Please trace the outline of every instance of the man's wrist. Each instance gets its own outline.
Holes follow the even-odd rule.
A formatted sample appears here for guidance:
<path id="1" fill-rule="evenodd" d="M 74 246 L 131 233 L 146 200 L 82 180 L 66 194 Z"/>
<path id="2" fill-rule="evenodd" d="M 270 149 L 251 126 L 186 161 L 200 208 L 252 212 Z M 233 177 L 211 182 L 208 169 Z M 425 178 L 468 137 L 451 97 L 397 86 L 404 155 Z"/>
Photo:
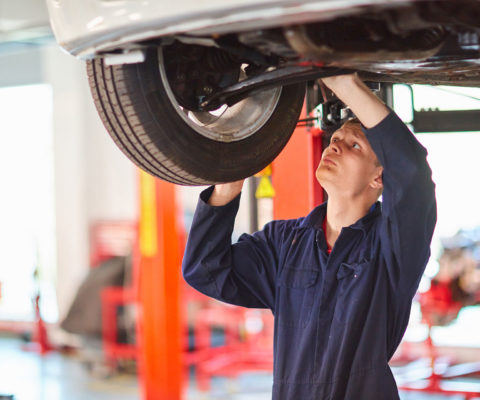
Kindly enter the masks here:
<path id="1" fill-rule="evenodd" d="M 363 83 L 357 74 L 350 74 L 348 75 L 340 75 L 322 79 L 322 80 L 329 89 L 335 93 L 337 97 L 341 98 L 349 94 L 353 86 L 362 87 Z"/>
<path id="2" fill-rule="evenodd" d="M 228 204 L 240 194 L 243 186 L 243 180 L 241 181 L 224 184 L 215 185 L 214 189 L 207 203 L 212 206 L 222 206 Z"/>

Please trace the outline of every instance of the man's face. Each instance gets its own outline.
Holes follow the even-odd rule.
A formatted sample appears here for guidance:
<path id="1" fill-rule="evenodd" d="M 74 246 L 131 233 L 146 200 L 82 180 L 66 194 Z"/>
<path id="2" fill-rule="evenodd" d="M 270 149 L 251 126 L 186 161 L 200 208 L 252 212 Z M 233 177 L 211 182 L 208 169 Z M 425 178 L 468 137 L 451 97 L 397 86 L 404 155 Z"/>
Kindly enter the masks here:
<path id="1" fill-rule="evenodd" d="M 372 149 L 359 124 L 348 122 L 332 135 L 329 146 L 323 151 L 322 158 L 316 172 L 316 178 L 329 195 L 336 194 L 353 198 L 357 197 L 363 193 L 370 195 L 374 195 L 376 199 L 381 191 L 381 181 L 382 167 L 378 162 L 375 154 Z"/>

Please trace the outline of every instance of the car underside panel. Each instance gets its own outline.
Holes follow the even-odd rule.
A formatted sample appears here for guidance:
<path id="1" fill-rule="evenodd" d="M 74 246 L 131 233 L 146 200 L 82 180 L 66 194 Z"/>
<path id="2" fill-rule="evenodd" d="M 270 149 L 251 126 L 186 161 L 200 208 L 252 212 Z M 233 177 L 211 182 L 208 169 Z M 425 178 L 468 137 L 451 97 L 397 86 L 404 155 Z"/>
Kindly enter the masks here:
<path id="1" fill-rule="evenodd" d="M 418 2 L 399 8 L 372 8 L 360 15 L 341 17 L 329 21 L 289 26 L 276 30 L 254 31 L 239 34 L 238 38 L 245 45 L 252 46 L 265 53 L 275 51 L 286 59 L 305 65 L 361 71 L 361 75 L 366 79 L 381 81 L 476 86 L 480 86 L 480 2 L 471 0 L 460 1 L 428 1 Z"/>
<path id="2" fill-rule="evenodd" d="M 326 76 L 357 71 L 363 79 L 371 81 L 443 85 L 480 86 L 480 19 L 470 19 L 458 13 L 448 20 L 448 13 L 452 12 L 449 2 L 420 2 L 401 9 L 373 9 L 360 16 L 343 17 L 330 21 L 251 31 L 208 38 L 178 36 L 172 44 L 166 46 L 168 76 L 177 98 L 188 109 L 200 111 L 213 110 L 224 104 L 231 106 L 256 91 L 309 80 L 313 80 Z M 455 3 L 473 15 L 477 14 L 479 2 L 465 0 Z M 245 64 L 244 76 L 239 79 L 238 70 Z"/>
<path id="3" fill-rule="evenodd" d="M 248 78 L 254 79 L 261 88 L 262 75 L 275 69 L 282 70 L 278 75 L 286 77 L 282 82 L 289 83 L 285 69 L 299 66 L 358 71 L 366 79 L 381 81 L 476 86 L 480 86 L 480 0 L 325 0 L 294 2 L 289 0 L 277 1 L 244 1 L 236 8 L 227 0 L 222 11 L 218 8 L 207 16 L 193 11 L 189 15 L 177 14 L 176 19 L 162 20 L 159 15 L 153 14 L 151 19 L 145 17 L 139 24 L 131 23 L 125 29 L 112 18 L 116 3 L 105 0 L 90 0 L 90 4 L 103 3 L 102 9 L 109 7 L 110 16 L 104 22 L 105 30 L 100 25 L 88 32 L 81 32 L 81 38 L 63 43 L 74 54 L 90 57 L 101 57 L 113 53 L 124 52 L 156 46 L 172 46 L 178 66 L 194 65 L 207 70 L 199 81 L 199 88 L 228 91 L 230 86 L 224 84 L 234 78 L 222 63 L 207 65 L 205 61 L 216 58 L 200 56 L 205 53 L 210 56 L 222 50 L 221 59 L 235 69 L 243 63 L 248 63 Z M 180 43 L 196 50 L 178 53 L 175 46 Z M 192 105 L 192 100 L 186 100 L 192 93 L 184 93 L 180 98 Z M 182 74 L 180 69 L 173 65 L 175 79 Z M 195 93 L 195 107 L 203 94 Z M 153 5 L 153 0 L 141 3 Z M 130 9 L 134 10 L 133 2 L 129 2 Z"/>
<path id="4" fill-rule="evenodd" d="M 342 62 L 332 62 L 336 66 L 358 70 L 366 78 L 379 81 L 442 85 L 475 86 L 480 86 L 480 32 L 472 29 L 468 30 L 464 29 L 457 31 L 446 30 L 441 42 L 428 57 L 412 59 L 398 57 L 397 59 L 388 60 L 376 59 L 373 54 L 371 60 L 346 60 Z M 420 36 L 417 41 L 413 36 L 410 49 L 414 52 L 418 43 L 426 43 L 428 38 L 422 42 Z M 438 33 L 433 30 L 431 35 L 433 39 Z M 439 36 L 431 41 L 432 47 Z M 426 35 L 430 35 L 427 30 Z"/>
<path id="5" fill-rule="evenodd" d="M 476 87 L 480 87 L 480 75 L 479 70 L 480 66 L 480 62 L 472 60 L 472 62 L 467 62 L 457 63 L 455 67 L 452 65 L 448 68 L 444 66 L 436 66 L 435 70 L 423 70 L 419 68 L 416 71 L 413 67 L 411 71 L 405 72 L 399 72 L 397 71 L 391 72 L 394 67 L 390 65 L 388 70 L 382 71 L 381 66 L 374 72 L 360 72 L 360 76 L 364 79 L 379 82 L 418 84 L 445 85 L 455 86 Z M 370 68 L 374 69 L 374 65 Z"/>
<path id="6" fill-rule="evenodd" d="M 194 65 L 207 67 L 208 53 L 224 52 L 221 59 L 229 58 L 233 64 L 247 63 L 252 74 L 248 74 L 244 81 L 230 85 L 217 85 L 212 94 L 205 94 L 205 99 L 198 102 L 195 107 L 214 107 L 223 101 L 229 103 L 238 101 L 252 91 L 277 85 L 298 82 L 302 79 L 309 80 L 332 74 L 357 71 L 365 80 L 442 85 L 480 86 L 480 1 L 474 0 L 449 1 L 420 1 L 397 8 L 381 7 L 368 7 L 360 14 L 338 17 L 333 20 L 242 32 L 210 38 L 210 45 L 202 46 L 204 38 L 178 35 L 177 40 L 182 43 L 184 58 L 179 64 L 184 66 L 196 51 L 184 50 L 185 45 L 195 47 L 195 43 L 210 51 L 193 61 Z M 221 71 L 222 62 L 210 62 L 210 73 L 215 74 L 215 69 L 225 77 L 225 71 Z M 179 48 L 175 48 L 170 59 L 178 57 Z"/>

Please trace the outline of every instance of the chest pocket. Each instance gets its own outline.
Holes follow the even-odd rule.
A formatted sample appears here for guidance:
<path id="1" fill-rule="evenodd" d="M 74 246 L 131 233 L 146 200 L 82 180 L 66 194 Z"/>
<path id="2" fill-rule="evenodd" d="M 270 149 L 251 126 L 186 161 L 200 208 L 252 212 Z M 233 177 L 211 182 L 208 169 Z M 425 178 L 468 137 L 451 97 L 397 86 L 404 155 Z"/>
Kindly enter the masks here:
<path id="1" fill-rule="evenodd" d="M 334 314 L 334 318 L 338 321 L 342 322 L 346 322 L 353 318 L 357 318 L 361 316 L 363 312 L 364 305 L 368 303 L 369 297 L 369 290 L 371 290 L 371 283 L 368 277 L 368 271 L 369 261 L 363 260 L 362 262 L 349 264 L 343 262 L 339 268 L 336 275 L 338 285 L 337 290 L 337 295 Z"/>
<path id="2" fill-rule="evenodd" d="M 279 325 L 294 326 L 306 326 L 311 320 L 313 304 L 315 296 L 315 285 L 318 279 L 319 271 L 312 268 L 300 268 L 285 266 L 282 271 L 279 282 L 278 302 L 277 315 L 279 321 Z"/>

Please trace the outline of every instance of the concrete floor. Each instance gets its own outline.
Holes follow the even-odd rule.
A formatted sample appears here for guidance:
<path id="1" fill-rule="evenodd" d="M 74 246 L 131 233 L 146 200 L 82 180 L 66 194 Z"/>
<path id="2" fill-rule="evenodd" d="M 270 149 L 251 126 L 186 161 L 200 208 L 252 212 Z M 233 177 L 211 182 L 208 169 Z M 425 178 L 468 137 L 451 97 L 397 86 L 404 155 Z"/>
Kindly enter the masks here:
<path id="1" fill-rule="evenodd" d="M 4 400 L 1 395 L 14 395 L 15 400 L 128 400 L 139 399 L 139 389 L 137 380 L 134 374 L 118 374 L 106 378 L 98 369 L 92 374 L 84 361 L 77 356 L 67 356 L 52 352 L 42 357 L 34 352 L 22 350 L 23 344 L 19 339 L 9 338 L 0 338 L 0 399 Z M 271 374 L 245 374 L 235 380 L 222 378 L 214 378 L 212 382 L 212 390 L 208 393 L 200 393 L 195 390 L 195 383 L 192 379 L 185 393 L 185 400 L 269 400 L 271 396 L 271 386 L 272 378 Z M 401 400 L 462 400 L 463 396 L 443 396 L 423 395 L 416 393 L 401 393 Z"/>
<path id="2" fill-rule="evenodd" d="M 135 378 L 128 375 L 119 375 L 107 380 L 99 378 L 92 377 L 87 368 L 81 361 L 73 357 L 64 356 L 56 352 L 49 353 L 42 357 L 36 353 L 22 350 L 23 342 L 19 340 L 0 338 L 0 395 L 13 394 L 16 400 L 85 400 L 89 399 L 102 400 L 129 400 L 138 398 L 138 386 Z"/>

